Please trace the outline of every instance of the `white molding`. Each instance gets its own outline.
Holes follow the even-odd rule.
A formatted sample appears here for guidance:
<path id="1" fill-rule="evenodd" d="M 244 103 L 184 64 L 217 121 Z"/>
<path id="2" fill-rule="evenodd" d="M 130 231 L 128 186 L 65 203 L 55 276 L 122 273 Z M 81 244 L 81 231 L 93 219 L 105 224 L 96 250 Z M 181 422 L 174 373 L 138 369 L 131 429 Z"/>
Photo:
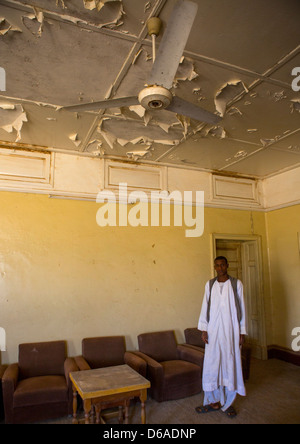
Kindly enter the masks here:
<path id="1" fill-rule="evenodd" d="M 213 174 L 211 176 L 212 194 L 211 203 L 223 203 L 227 206 L 237 206 L 242 207 L 246 206 L 257 207 L 262 207 L 258 190 L 258 181 L 253 179 L 248 179 L 235 177 L 224 176 Z"/>
<path id="2" fill-rule="evenodd" d="M 275 205 L 271 207 L 264 208 L 264 210 L 266 213 L 290 207 L 298 205 L 300 205 L 300 199 L 294 201 L 283 203 L 284 204 Z"/>
<path id="3" fill-rule="evenodd" d="M 31 151 L 0 148 L 0 186 L 15 187 L 27 189 L 32 187 L 35 191 L 36 188 L 53 188 L 53 176 L 54 154 L 36 151 L 32 152 Z"/>
<path id="4" fill-rule="evenodd" d="M 127 183 L 128 190 L 142 190 L 146 192 L 153 191 L 160 191 L 167 190 L 167 169 L 166 167 L 120 162 L 106 160 L 104 167 L 104 189 L 110 190 L 118 189 L 120 183 Z"/>
<path id="5" fill-rule="evenodd" d="M 152 191 L 165 191 L 169 193 L 176 190 L 181 192 L 190 191 L 195 195 L 195 191 L 204 191 L 205 207 L 248 211 L 269 212 L 300 204 L 298 171 L 287 172 L 267 180 L 262 180 L 224 175 L 193 170 L 191 175 L 191 170 L 169 166 L 128 161 L 124 162 L 110 159 L 81 156 L 70 154 L 71 158 L 64 153 L 48 152 L 41 148 L 37 149 L 6 147 L 0 146 L 0 190 L 30 193 L 49 194 L 53 197 L 84 200 L 96 200 L 98 191 L 117 191 L 120 183 L 127 183 L 128 192 L 135 191 L 143 191 L 149 196 Z"/>

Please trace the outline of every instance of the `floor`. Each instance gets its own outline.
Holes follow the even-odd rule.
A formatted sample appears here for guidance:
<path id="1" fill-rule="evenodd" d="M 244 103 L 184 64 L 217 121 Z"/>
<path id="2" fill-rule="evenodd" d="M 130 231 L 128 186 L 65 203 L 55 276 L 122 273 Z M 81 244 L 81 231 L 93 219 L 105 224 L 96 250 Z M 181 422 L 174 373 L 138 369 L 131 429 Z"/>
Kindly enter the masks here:
<path id="1" fill-rule="evenodd" d="M 237 397 L 234 404 L 237 414 L 236 418 L 229 418 L 221 411 L 204 414 L 196 414 L 195 407 L 202 404 L 203 398 L 202 394 L 179 400 L 159 403 L 149 398 L 146 404 L 147 424 L 300 424 L 300 367 L 286 362 L 275 359 L 264 361 L 252 359 L 249 379 L 246 383 L 247 397 Z M 132 403 L 130 409 L 129 420 L 130 424 L 140 424 L 140 403 Z M 68 417 L 46 422 L 54 424 L 62 424 L 72 423 L 72 418 Z M 117 418 L 110 418 L 106 424 L 117 424 Z"/>

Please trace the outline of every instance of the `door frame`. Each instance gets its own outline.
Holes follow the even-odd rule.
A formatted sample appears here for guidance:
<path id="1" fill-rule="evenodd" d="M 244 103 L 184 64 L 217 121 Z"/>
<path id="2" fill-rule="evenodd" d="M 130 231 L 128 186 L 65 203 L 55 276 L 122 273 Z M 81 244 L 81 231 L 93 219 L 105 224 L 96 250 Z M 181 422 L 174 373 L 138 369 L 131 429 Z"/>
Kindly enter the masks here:
<path id="1" fill-rule="evenodd" d="M 215 276 L 214 263 L 214 259 L 216 256 L 216 244 L 218 240 L 233 241 L 253 241 L 256 243 L 258 262 L 258 266 L 259 286 L 258 284 L 259 291 L 258 300 L 260 312 L 261 313 L 260 317 L 261 329 L 260 335 L 261 357 L 263 359 L 268 359 L 266 339 L 265 317 L 264 300 L 264 292 L 262 264 L 262 243 L 261 236 L 259 235 L 225 234 L 227 233 L 211 233 L 211 245 L 212 257 L 211 264 L 212 276 Z"/>

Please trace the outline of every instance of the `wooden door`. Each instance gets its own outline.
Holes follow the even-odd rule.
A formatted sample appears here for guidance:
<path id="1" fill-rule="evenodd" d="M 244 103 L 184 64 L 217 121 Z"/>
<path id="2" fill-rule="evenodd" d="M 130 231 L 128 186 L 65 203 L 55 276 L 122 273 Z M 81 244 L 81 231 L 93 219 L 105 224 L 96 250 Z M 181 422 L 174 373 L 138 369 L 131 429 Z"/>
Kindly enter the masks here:
<path id="1" fill-rule="evenodd" d="M 261 296 L 259 278 L 258 258 L 257 243 L 254 241 L 246 241 L 242 243 L 242 261 L 244 280 L 244 291 L 246 295 L 245 302 L 246 303 L 247 317 L 248 341 L 251 345 L 253 357 L 263 358 L 263 337 L 262 320 L 263 318 L 261 310 Z"/>
<path id="2" fill-rule="evenodd" d="M 242 259 L 241 258 L 241 242 L 233 241 L 218 240 L 216 246 L 216 256 L 225 256 L 229 262 L 228 274 L 239 279 L 243 281 Z"/>
<path id="3" fill-rule="evenodd" d="M 261 294 L 259 282 L 259 277 L 258 248 L 257 241 L 252 241 L 216 239 L 216 256 L 226 256 L 229 264 L 228 273 L 232 276 L 241 280 L 244 287 L 244 296 L 247 319 L 247 330 L 248 334 L 246 340 L 251 346 L 253 356 L 260 359 L 265 358 L 264 354 L 263 325 L 262 327 L 263 315 L 261 308 Z"/>

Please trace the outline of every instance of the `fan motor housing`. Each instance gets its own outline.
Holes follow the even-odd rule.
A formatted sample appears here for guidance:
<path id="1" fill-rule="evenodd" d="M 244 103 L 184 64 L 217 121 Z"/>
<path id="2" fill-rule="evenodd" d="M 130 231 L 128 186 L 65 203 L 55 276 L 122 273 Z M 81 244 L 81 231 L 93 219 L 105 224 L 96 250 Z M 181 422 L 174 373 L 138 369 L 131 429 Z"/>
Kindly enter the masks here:
<path id="1" fill-rule="evenodd" d="M 140 103 L 144 108 L 149 110 L 162 109 L 168 107 L 172 100 L 172 93 L 167 89 L 163 87 L 155 85 L 156 86 L 151 86 L 147 87 L 140 91 L 139 96 L 138 94 L 138 99 Z"/>

